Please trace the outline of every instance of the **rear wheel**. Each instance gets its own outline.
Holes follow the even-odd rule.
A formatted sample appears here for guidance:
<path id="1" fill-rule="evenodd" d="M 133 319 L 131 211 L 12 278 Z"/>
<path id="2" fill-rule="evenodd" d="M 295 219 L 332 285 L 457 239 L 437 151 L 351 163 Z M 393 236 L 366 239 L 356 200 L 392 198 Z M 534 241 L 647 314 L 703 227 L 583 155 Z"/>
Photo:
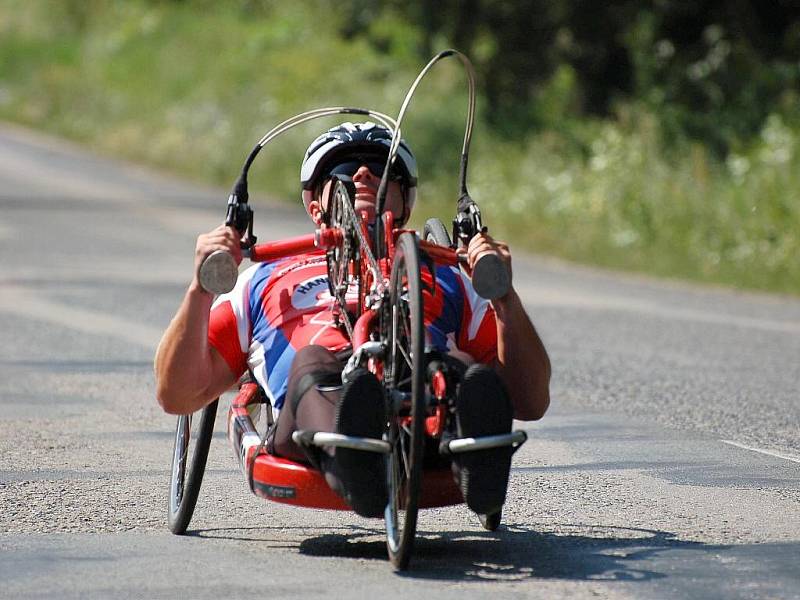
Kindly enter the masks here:
<path id="1" fill-rule="evenodd" d="M 394 566 L 400 570 L 407 568 L 412 553 L 416 527 L 423 461 L 425 402 L 424 379 L 424 329 L 418 246 L 415 236 L 406 232 L 398 238 L 390 280 L 389 303 L 383 313 L 382 336 L 387 345 L 384 369 L 384 382 L 390 405 L 390 415 L 388 435 L 392 450 L 388 456 L 389 500 L 385 515 L 388 553 Z"/>
<path id="2" fill-rule="evenodd" d="M 435 243 L 442 246 L 452 247 L 452 242 L 449 233 L 441 220 L 437 218 L 431 218 L 426 221 L 423 231 L 423 237 L 426 241 Z"/>
<path id="3" fill-rule="evenodd" d="M 218 399 L 199 411 L 190 415 L 181 415 L 178 419 L 176 430 L 169 491 L 168 518 L 169 529 L 176 535 L 181 535 L 185 532 L 192 517 L 199 493 L 204 473 L 213 431 L 218 403 Z"/>

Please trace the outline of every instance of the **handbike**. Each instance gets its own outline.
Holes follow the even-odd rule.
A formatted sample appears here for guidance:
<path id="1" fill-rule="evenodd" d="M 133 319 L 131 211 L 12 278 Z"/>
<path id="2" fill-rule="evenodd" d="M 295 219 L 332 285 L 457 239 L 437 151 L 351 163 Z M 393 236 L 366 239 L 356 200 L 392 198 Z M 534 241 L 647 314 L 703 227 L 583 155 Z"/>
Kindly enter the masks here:
<path id="1" fill-rule="evenodd" d="M 474 115 L 474 74 L 466 56 L 449 49 L 435 56 L 420 73 L 406 96 L 397 120 L 375 110 L 347 107 L 320 108 L 294 116 L 267 132 L 250 154 L 228 200 L 226 222 L 242 233 L 242 253 L 254 263 L 314 252 L 326 254 L 330 292 L 334 300 L 334 319 L 351 340 L 352 352 L 341 374 L 344 382 L 358 367 L 367 367 L 382 383 L 388 418 L 381 439 L 354 437 L 328 432 L 294 431 L 293 440 L 304 447 L 343 447 L 386 455 L 389 500 L 384 513 L 389 558 L 397 569 L 406 569 L 411 558 L 419 509 L 460 504 L 464 500 L 449 468 L 448 457 L 456 453 L 506 446 L 517 448 L 527 439 L 523 431 L 487 437 L 457 439 L 453 406 L 459 375 L 438 352 L 425 346 L 424 299 L 433 292 L 436 268 L 459 265 L 461 260 L 442 221 L 429 219 L 421 238 L 416 232 L 395 226 L 391 211 L 383 211 L 390 169 L 399 147 L 401 123 L 417 85 L 434 64 L 443 58 L 455 55 L 467 69 L 469 87 L 469 108 L 461 158 L 460 191 L 452 233 L 458 244 L 465 245 L 478 232 L 485 231 L 477 204 L 470 198 L 466 188 L 468 153 Z M 365 214 L 356 215 L 353 206 L 355 189 L 350 178 L 335 176 L 329 190 L 327 220 L 315 233 L 259 244 L 253 233 L 253 212 L 248 204 L 247 173 L 255 157 L 268 142 L 302 122 L 339 114 L 355 114 L 375 119 L 394 133 L 377 196 L 376 226 L 370 228 Z M 320 470 L 269 453 L 266 446 L 273 421 L 268 417 L 266 431 L 258 432 L 249 410 L 255 405 L 269 403 L 255 382 L 244 382 L 231 403 L 227 423 L 228 436 L 253 493 L 273 501 L 306 507 L 351 510 L 347 503 L 328 486 Z M 169 500 L 169 527 L 176 535 L 186 532 L 201 484 L 217 406 L 216 400 L 197 414 L 178 417 Z M 489 299 L 504 295 L 510 283 L 506 270 L 495 256 L 484 257 L 473 269 L 475 291 Z M 236 281 L 236 265 L 227 253 L 215 253 L 207 258 L 200 270 L 201 285 L 216 293 L 228 292 Z M 500 512 L 480 517 L 485 528 L 495 530 L 500 522 Z M 344 297 L 356 291 L 356 312 Z M 201 422 L 198 432 L 191 433 L 192 421 Z"/>

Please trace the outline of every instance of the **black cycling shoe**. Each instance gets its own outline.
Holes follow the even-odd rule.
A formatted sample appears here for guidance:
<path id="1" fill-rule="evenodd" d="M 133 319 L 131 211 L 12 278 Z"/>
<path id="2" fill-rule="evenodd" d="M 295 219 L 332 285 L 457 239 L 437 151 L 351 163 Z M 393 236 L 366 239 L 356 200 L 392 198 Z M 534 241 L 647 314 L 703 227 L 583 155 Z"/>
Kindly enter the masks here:
<path id="1" fill-rule="evenodd" d="M 489 367 L 476 363 L 467 369 L 456 397 L 456 418 L 458 437 L 478 437 L 510 433 L 512 427 L 513 409 L 507 393 L 498 375 Z M 469 508 L 480 515 L 500 514 L 505 499 L 513 450 L 510 446 L 455 454 L 453 458 L 454 470 L 465 500 Z"/>
<path id="2" fill-rule="evenodd" d="M 335 451 L 334 459 L 338 476 L 341 481 L 345 499 L 357 514 L 363 517 L 382 517 L 388 501 L 388 494 L 385 458 L 383 454 L 367 451 L 338 447 Z M 355 370 L 343 388 L 341 399 L 336 409 L 335 424 L 336 433 L 352 436 L 380 439 L 386 427 L 387 421 L 383 390 L 376 376 L 365 369 L 361 368 Z"/>
<path id="3" fill-rule="evenodd" d="M 494 513 L 488 514 L 479 514 L 479 520 L 483 528 L 489 531 L 495 531 L 499 528 L 502 518 L 502 510 Z"/>

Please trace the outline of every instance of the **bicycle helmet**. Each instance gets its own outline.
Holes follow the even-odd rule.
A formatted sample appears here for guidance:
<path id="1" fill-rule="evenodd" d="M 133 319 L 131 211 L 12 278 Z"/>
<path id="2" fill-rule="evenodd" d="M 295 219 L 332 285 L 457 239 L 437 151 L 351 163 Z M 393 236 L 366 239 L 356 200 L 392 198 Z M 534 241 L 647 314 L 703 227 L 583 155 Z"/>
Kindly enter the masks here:
<path id="1" fill-rule="evenodd" d="M 307 211 L 317 185 L 338 165 L 356 159 L 365 163 L 371 161 L 385 163 L 391 145 L 392 133 L 389 129 L 371 122 L 357 123 L 346 122 L 328 130 L 313 141 L 307 150 L 302 164 L 300 176 L 303 201 Z M 392 169 L 401 179 L 405 192 L 405 199 L 408 213 L 413 207 L 416 195 L 417 177 L 417 165 L 413 154 L 405 141 L 401 139 Z"/>

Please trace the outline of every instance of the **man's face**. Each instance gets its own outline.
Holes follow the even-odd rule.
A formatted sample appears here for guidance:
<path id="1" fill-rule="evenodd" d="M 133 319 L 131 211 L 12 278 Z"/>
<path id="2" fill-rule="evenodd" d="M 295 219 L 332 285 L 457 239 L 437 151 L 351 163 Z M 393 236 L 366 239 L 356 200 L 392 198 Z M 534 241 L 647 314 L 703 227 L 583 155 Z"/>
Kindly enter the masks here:
<path id="1" fill-rule="evenodd" d="M 367 212 L 368 222 L 374 222 L 376 216 L 377 192 L 381 178 L 372 172 L 366 164 L 362 164 L 352 176 L 355 187 L 355 197 L 354 206 L 356 213 Z M 402 187 L 398 181 L 389 181 L 384 210 L 390 210 L 396 219 L 402 219 L 408 216 L 403 214 L 405 209 Z M 320 223 L 315 215 L 315 209 L 320 212 L 321 220 L 321 211 L 328 208 L 322 204 L 327 202 L 332 183 L 329 179 L 324 185 L 320 198 L 310 204 L 309 211 L 315 222 Z"/>

